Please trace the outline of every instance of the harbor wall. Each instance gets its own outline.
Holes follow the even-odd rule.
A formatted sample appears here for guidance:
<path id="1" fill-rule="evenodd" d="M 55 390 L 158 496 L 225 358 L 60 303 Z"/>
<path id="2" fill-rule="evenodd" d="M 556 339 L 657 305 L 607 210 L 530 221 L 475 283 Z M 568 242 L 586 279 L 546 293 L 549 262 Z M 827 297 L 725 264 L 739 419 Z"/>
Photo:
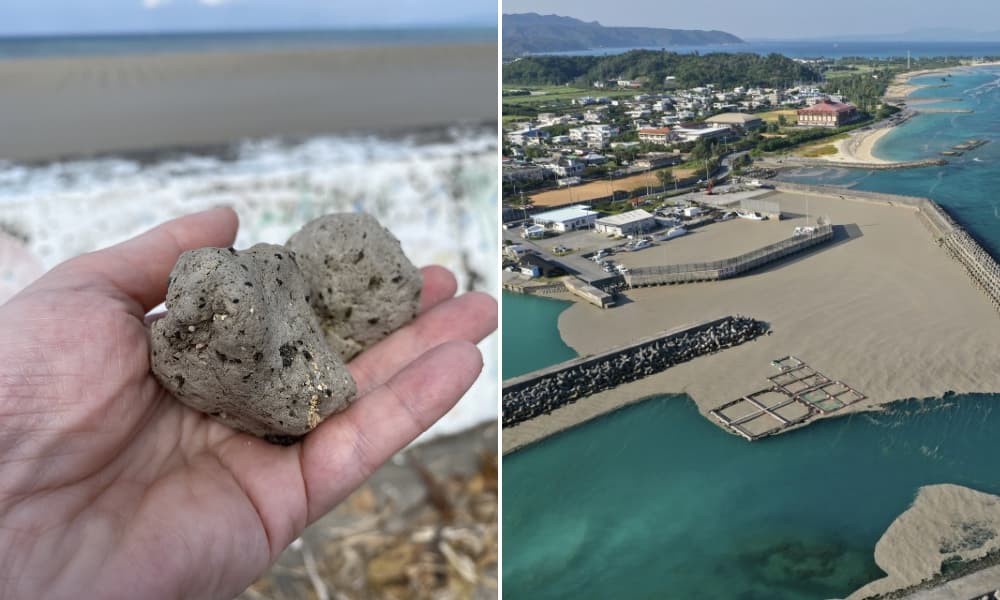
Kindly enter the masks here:
<path id="1" fill-rule="evenodd" d="M 660 372 L 674 365 L 755 339 L 767 331 L 766 323 L 748 317 L 728 316 L 668 331 L 625 346 L 617 347 L 597 355 L 579 358 L 508 380 L 502 385 L 503 428 L 511 427 L 589 396 Z"/>

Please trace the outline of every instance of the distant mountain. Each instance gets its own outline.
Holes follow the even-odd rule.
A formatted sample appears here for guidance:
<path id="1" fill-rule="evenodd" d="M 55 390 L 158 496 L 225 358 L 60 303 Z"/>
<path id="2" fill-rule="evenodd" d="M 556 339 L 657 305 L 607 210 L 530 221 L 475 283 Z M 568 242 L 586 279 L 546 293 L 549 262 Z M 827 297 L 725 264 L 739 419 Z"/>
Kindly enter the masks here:
<path id="1" fill-rule="evenodd" d="M 721 31 L 689 30 L 640 27 L 605 27 L 596 21 L 588 23 L 571 17 L 527 13 L 523 14 L 504 14 L 502 18 L 503 30 L 502 44 L 504 56 L 520 56 L 528 53 L 583 50 L 605 47 L 613 48 L 632 47 L 665 47 L 682 45 L 741 44 L 743 40 L 731 34 Z"/>

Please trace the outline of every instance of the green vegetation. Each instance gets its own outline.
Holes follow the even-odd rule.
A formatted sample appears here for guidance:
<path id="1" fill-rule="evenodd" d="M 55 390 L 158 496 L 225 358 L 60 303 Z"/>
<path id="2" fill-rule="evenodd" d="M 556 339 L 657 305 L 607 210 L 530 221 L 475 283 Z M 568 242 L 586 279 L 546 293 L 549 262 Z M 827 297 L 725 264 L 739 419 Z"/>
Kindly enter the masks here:
<path id="1" fill-rule="evenodd" d="M 675 84 L 682 87 L 695 87 L 711 83 L 724 88 L 739 86 L 786 86 L 799 81 L 815 82 L 820 79 L 819 73 L 807 66 L 779 54 L 765 56 L 743 53 L 681 54 L 665 51 L 636 50 L 621 54 L 600 57 L 590 56 L 539 56 L 524 58 L 503 66 L 503 83 L 509 85 L 558 85 L 570 83 L 579 86 L 589 86 L 595 81 L 607 81 L 622 77 L 630 79 L 646 78 L 645 90 L 665 89 L 665 76 L 675 76 Z"/>

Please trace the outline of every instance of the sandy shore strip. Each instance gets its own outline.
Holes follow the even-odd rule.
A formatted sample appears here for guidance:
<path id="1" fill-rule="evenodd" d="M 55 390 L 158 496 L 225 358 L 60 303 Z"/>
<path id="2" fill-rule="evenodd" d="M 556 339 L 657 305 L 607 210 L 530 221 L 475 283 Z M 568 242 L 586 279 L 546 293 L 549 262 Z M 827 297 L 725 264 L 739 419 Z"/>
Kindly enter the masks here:
<path id="1" fill-rule="evenodd" d="M 946 584 L 930 585 L 923 583 L 940 575 L 942 565 L 947 561 L 967 562 L 984 559 L 1000 550 L 1000 497 L 951 484 L 921 487 L 911 507 L 898 516 L 875 545 L 875 562 L 888 576 L 867 584 L 850 595 L 846 600 L 863 600 L 918 586 L 926 588 L 906 597 L 915 598 L 968 600 L 999 588 L 1000 582 L 996 577 L 996 567 L 981 570 Z"/>
<path id="2" fill-rule="evenodd" d="M 896 161 L 891 161 L 879 158 L 874 155 L 875 144 L 893 130 L 894 126 L 884 126 L 874 129 L 867 129 L 854 132 L 847 138 L 836 142 L 837 154 L 824 157 L 827 161 L 836 162 L 878 164 L 896 164 Z"/>
<path id="3" fill-rule="evenodd" d="M 74 155 L 222 144 L 245 138 L 308 136 L 329 133 L 393 134 L 406 130 L 468 122 L 496 122 L 497 45 L 479 43 L 448 46 L 225 52 L 190 54 L 0 60 L 0 160 L 38 160 Z"/>
<path id="4" fill-rule="evenodd" d="M 832 414 L 871 409 L 902 398 L 942 396 L 945 392 L 970 393 L 1000 389 L 1000 370 L 996 370 L 994 357 L 1000 352 L 1000 319 L 984 294 L 973 286 L 964 268 L 934 243 L 913 209 L 825 196 L 783 192 L 771 196 L 791 218 L 747 224 L 775 229 L 775 235 L 789 235 L 795 226 L 806 224 L 805 214 L 826 216 L 840 228 L 839 239 L 808 254 L 731 280 L 628 290 L 629 302 L 605 311 L 579 302 L 562 313 L 558 325 L 563 338 L 579 355 L 590 354 L 664 330 L 718 315 L 745 315 L 769 322 L 772 335 L 685 363 L 641 380 L 575 403 L 503 432 L 504 451 L 519 447 L 650 394 L 688 393 L 702 414 L 725 403 L 768 386 L 766 377 L 776 372 L 770 361 L 793 354 L 833 379 L 842 380 L 867 395 L 867 399 Z M 711 235 L 713 227 L 663 244 L 699 244 L 698 235 L 715 254 L 732 257 L 744 249 L 740 235 Z"/>

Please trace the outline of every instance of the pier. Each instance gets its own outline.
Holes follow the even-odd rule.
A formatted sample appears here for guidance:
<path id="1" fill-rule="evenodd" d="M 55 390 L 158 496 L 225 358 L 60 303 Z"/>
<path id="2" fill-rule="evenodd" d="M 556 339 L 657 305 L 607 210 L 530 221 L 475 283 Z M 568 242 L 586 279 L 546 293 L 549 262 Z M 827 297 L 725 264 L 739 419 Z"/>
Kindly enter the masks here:
<path id="1" fill-rule="evenodd" d="M 815 228 L 812 233 L 791 237 L 736 257 L 705 263 L 696 263 L 632 268 L 624 277 L 629 288 L 661 285 L 723 280 L 737 276 L 831 240 L 833 236 L 833 229 L 831 225 L 823 225 Z"/>

